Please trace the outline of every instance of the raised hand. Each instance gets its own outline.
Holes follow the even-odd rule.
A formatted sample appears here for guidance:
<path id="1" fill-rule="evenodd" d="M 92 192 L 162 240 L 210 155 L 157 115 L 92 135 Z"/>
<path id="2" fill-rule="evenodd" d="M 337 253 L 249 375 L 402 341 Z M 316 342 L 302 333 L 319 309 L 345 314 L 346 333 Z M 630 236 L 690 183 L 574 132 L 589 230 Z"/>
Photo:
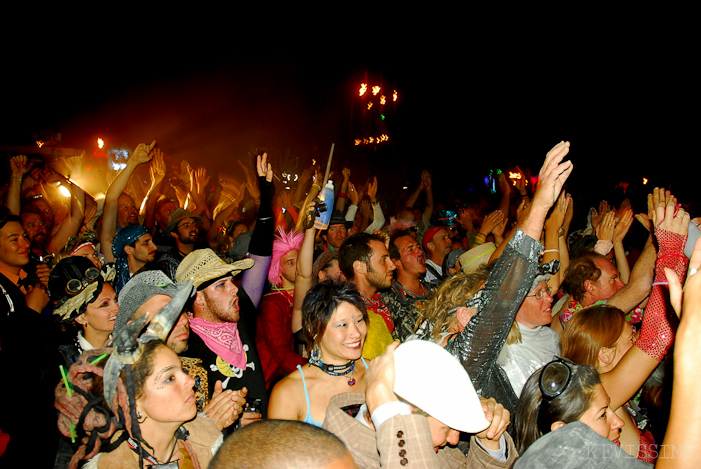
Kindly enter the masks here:
<path id="1" fill-rule="evenodd" d="M 615 212 L 610 211 L 605 214 L 603 218 L 596 228 L 596 235 L 599 240 L 606 240 L 611 241 L 613 240 L 615 224 Z"/>
<path id="2" fill-rule="evenodd" d="M 623 211 L 621 217 L 615 225 L 613 237 L 613 241 L 617 243 L 621 243 L 627 234 L 631 226 L 634 219 L 632 207 Z"/>
<path id="3" fill-rule="evenodd" d="M 546 230 L 550 230 L 553 232 L 558 232 L 563 225 L 567 211 L 568 204 L 569 200 L 566 193 L 562 190 L 551 212 L 545 222 Z"/>
<path id="4" fill-rule="evenodd" d="M 421 185 L 426 189 L 430 189 L 432 185 L 432 180 L 430 172 L 426 170 L 423 170 L 421 176 Z"/>
<path id="5" fill-rule="evenodd" d="M 272 182 L 273 174 L 272 168 L 271 164 L 267 162 L 267 153 L 263 153 L 262 155 L 257 155 L 257 171 L 258 177 L 265 177 L 267 182 Z"/>
<path id="6" fill-rule="evenodd" d="M 500 210 L 495 210 L 486 216 L 483 221 L 480 227 L 479 232 L 486 236 L 493 232 L 496 227 L 503 222 L 504 218 L 504 213 Z"/>
<path id="7" fill-rule="evenodd" d="M 358 206 L 359 199 L 359 195 L 355 188 L 354 184 L 351 182 L 349 182 L 348 187 L 348 197 L 352 205 L 354 205 Z"/>
<path id="8" fill-rule="evenodd" d="M 152 182 L 157 183 L 161 181 L 165 178 L 166 172 L 166 167 L 163 155 L 163 152 L 158 148 L 153 149 L 153 156 L 149 170 Z"/>
<path id="9" fill-rule="evenodd" d="M 378 186 L 377 179 L 375 176 L 372 181 L 368 183 L 367 193 L 371 201 L 374 202 L 376 201 L 377 190 Z"/>
<path id="10" fill-rule="evenodd" d="M 573 168 L 572 161 L 562 161 L 569 152 L 570 146 L 570 142 L 563 141 L 554 146 L 546 155 L 545 161 L 539 173 L 538 183 L 532 206 L 548 210 L 555 203 L 563 187 Z"/>
<path id="11" fill-rule="evenodd" d="M 67 170 L 67 178 L 74 178 L 82 174 L 82 170 L 84 163 L 84 159 L 82 155 L 75 155 L 67 157 L 61 157 L 61 160 L 65 166 Z"/>
<path id="12" fill-rule="evenodd" d="M 470 207 L 468 208 L 461 208 L 458 212 L 458 220 L 463 229 L 468 233 L 474 232 L 474 226 L 472 221 L 474 209 Z"/>
<path id="13" fill-rule="evenodd" d="M 210 180 L 210 177 L 205 167 L 198 167 L 195 171 L 195 180 L 197 187 L 197 191 L 200 193 L 204 193 Z"/>
<path id="14" fill-rule="evenodd" d="M 149 144 L 141 143 L 135 148 L 129 161 L 135 164 L 139 165 L 147 162 L 151 160 L 153 156 L 153 150 L 156 145 L 156 140 L 154 140 Z"/>
<path id="15" fill-rule="evenodd" d="M 674 270 L 667 268 L 664 269 L 669 283 L 670 302 L 678 317 L 682 315 L 682 306 L 686 307 L 687 303 L 696 305 L 697 309 L 701 304 L 701 276 L 697 275 L 698 270 L 701 269 L 701 238 L 697 238 L 689 263 L 686 284 L 682 285 L 680 279 Z"/>
<path id="16" fill-rule="evenodd" d="M 28 172 L 32 165 L 31 163 L 27 163 L 27 155 L 17 155 L 10 158 L 10 165 L 12 177 L 16 177 L 21 178 Z"/>

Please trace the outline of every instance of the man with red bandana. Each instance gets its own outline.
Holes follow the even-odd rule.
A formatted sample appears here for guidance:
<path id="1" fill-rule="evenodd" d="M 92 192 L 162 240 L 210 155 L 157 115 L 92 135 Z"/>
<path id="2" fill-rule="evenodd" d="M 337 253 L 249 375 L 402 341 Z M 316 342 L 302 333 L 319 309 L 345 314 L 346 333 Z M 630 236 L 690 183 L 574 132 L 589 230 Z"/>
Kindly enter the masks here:
<path id="1" fill-rule="evenodd" d="M 394 276 L 395 266 L 384 243 L 384 238 L 373 234 L 360 233 L 349 236 L 344 242 L 339 251 L 339 267 L 349 283 L 355 284 L 362 297 L 369 314 L 368 332 L 363 351 L 363 357 L 371 359 L 382 354 L 387 346 L 393 339 L 391 334 L 394 329 L 394 325 L 390 311 L 378 292 L 391 287 Z"/>

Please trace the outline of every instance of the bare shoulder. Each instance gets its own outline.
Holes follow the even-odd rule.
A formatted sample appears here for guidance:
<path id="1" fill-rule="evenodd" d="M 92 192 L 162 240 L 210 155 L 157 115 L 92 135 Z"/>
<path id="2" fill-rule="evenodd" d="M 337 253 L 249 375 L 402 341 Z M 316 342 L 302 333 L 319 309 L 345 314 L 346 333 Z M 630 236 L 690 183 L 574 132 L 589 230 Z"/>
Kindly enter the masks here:
<path id="1" fill-rule="evenodd" d="M 304 390 L 301 373 L 295 371 L 284 378 L 275 385 L 271 393 L 268 406 L 268 418 L 274 419 L 297 420 L 303 420 L 306 413 L 306 401 L 304 395 Z"/>

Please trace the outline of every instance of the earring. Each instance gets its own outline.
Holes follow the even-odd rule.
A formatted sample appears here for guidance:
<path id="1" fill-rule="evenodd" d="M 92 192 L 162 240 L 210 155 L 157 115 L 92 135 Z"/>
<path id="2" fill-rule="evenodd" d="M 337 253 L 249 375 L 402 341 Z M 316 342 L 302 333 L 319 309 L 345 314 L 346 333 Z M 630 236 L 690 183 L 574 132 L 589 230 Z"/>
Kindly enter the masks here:
<path id="1" fill-rule="evenodd" d="M 321 355 L 321 351 L 319 345 L 315 344 L 310 353 L 310 355 L 309 362 L 319 366 L 323 364 Z"/>

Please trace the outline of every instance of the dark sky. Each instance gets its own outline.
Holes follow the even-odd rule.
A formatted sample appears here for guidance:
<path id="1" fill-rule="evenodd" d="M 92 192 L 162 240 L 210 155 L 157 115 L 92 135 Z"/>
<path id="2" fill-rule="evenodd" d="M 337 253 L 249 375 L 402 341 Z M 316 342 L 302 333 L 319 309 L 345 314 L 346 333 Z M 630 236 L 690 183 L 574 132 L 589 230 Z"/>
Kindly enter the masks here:
<path id="1" fill-rule="evenodd" d="M 0 144 L 15 145 L 30 143 L 34 132 L 61 132 L 64 146 L 91 149 L 97 137 L 133 148 L 136 144 L 154 139 L 168 156 L 227 173 L 237 168 L 236 162 L 254 148 L 267 148 L 278 167 L 291 161 L 284 154 L 297 156 L 302 167 L 314 159 L 324 164 L 334 142 L 334 164 L 350 166 L 360 178 L 369 170 L 379 176 L 381 185 L 416 183 L 421 169 L 428 168 L 441 188 L 463 189 L 479 180 L 488 169 L 518 164 L 538 170 L 545 152 L 560 139 L 571 140 L 578 190 L 595 191 L 617 179 L 637 183 L 645 176 L 662 185 L 669 184 L 697 161 L 696 150 L 687 141 L 693 124 L 683 115 L 687 91 L 682 82 L 667 75 L 674 60 L 632 50 L 586 50 L 512 48 L 488 52 L 449 41 L 421 42 L 397 41 L 371 52 L 358 46 L 333 48 L 320 41 L 304 45 L 279 43 L 273 48 L 254 46 L 255 40 L 213 45 L 211 41 L 178 41 L 171 38 L 129 48 L 118 42 L 99 49 L 88 47 L 83 39 L 61 40 L 56 57 L 47 56 L 39 67 L 35 55 L 15 47 L 5 60 L 17 73 L 6 74 L 1 94 L 4 116 Z M 399 90 L 400 100 L 385 122 L 393 143 L 374 151 L 353 147 L 352 140 L 359 132 L 357 87 L 365 80 Z"/>

